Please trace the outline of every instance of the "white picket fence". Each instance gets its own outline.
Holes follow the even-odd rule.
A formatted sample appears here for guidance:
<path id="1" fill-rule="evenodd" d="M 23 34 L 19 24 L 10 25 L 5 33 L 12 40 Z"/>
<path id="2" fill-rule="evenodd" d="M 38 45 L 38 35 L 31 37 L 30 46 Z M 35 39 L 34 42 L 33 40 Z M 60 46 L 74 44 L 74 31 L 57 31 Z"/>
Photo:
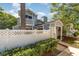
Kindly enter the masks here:
<path id="1" fill-rule="evenodd" d="M 0 51 L 4 50 L 5 49 L 10 49 L 16 47 L 22 46 L 34 43 L 38 41 L 43 40 L 50 38 L 51 34 L 50 36 L 50 30 L 0 30 Z"/>

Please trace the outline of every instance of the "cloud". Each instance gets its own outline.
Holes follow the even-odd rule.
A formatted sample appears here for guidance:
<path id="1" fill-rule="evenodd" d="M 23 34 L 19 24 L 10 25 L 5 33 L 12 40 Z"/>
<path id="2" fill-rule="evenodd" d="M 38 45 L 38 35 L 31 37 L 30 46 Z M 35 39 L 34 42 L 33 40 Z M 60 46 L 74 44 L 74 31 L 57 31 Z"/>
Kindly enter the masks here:
<path id="1" fill-rule="evenodd" d="M 51 12 L 53 13 L 49 13 L 48 16 L 49 21 L 51 21 L 54 15 L 58 13 L 56 12 Z"/>
<path id="2" fill-rule="evenodd" d="M 56 12 L 51 12 L 53 13 L 49 13 L 50 18 L 51 17 L 56 14 L 58 13 Z"/>
<path id="3" fill-rule="evenodd" d="M 10 11 L 4 11 L 4 12 L 12 15 L 16 17 L 16 18 L 20 17 L 18 15 L 18 13 L 16 13 L 12 10 L 8 10 Z"/>
<path id="4" fill-rule="evenodd" d="M 11 14 L 16 17 L 20 17 L 18 15 L 18 10 L 20 10 L 20 3 L 13 3 L 12 5 L 12 9 L 8 11 L 6 11 L 10 14 Z M 28 3 L 25 5 L 29 6 L 33 3 Z M 31 7 L 30 9 L 32 10 Z"/>
<path id="5" fill-rule="evenodd" d="M 13 13 L 14 13 L 14 10 L 12 9 L 8 12 Z"/>
<path id="6" fill-rule="evenodd" d="M 58 12 L 55 12 L 47 14 L 43 12 L 37 12 L 38 18 L 38 19 L 42 20 L 41 17 L 43 16 L 47 16 L 48 17 L 48 21 L 52 21 L 53 19 L 52 20 L 53 15 L 57 13 Z"/>
<path id="7" fill-rule="evenodd" d="M 20 4 L 18 3 L 13 3 L 12 5 L 12 9 L 8 11 L 7 12 L 12 15 L 16 17 L 20 17 L 18 15 L 18 10 L 20 10 Z"/>
<path id="8" fill-rule="evenodd" d="M 18 3 L 13 3 L 12 5 L 14 9 L 19 10 L 20 10 L 20 4 Z"/>
<path id="9" fill-rule="evenodd" d="M 42 16 L 47 16 L 48 17 L 48 21 L 51 21 L 54 14 L 58 13 L 56 12 L 55 12 L 47 14 L 43 12 L 37 12 L 38 17 L 36 18 L 41 19 Z"/>
<path id="10" fill-rule="evenodd" d="M 18 14 L 19 13 L 14 13 L 13 16 L 15 16 L 17 19 L 19 17 Z"/>
<path id="11" fill-rule="evenodd" d="M 43 12 L 37 12 L 36 14 L 38 15 L 38 19 L 41 19 L 42 16 L 46 16 L 47 15 Z"/>
<path id="12" fill-rule="evenodd" d="M 14 9 L 11 9 L 11 11 L 10 9 L 8 13 L 16 17 L 20 17 L 18 15 L 18 11 L 17 13 Z"/>

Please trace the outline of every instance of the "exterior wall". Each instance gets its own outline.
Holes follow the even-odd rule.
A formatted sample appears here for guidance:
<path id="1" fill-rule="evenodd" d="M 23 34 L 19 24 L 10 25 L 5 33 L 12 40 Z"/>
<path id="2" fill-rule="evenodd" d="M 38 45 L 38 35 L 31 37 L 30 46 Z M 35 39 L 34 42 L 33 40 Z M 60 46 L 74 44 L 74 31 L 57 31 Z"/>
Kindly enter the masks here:
<path id="1" fill-rule="evenodd" d="M 38 41 L 44 40 L 50 38 L 50 30 L 0 30 L 0 51 L 5 50 L 3 49 L 8 49 L 12 48 L 26 45 L 34 43 Z"/>
<path id="2" fill-rule="evenodd" d="M 27 27 L 29 26 L 33 27 L 31 26 L 34 26 L 37 19 L 37 15 L 33 13 L 33 12 L 28 9 L 25 10 L 27 10 L 25 14 L 25 17 Z M 14 29 L 21 29 L 19 28 L 21 25 L 21 21 L 20 17 L 18 18 L 17 19 L 17 25 L 12 28 Z M 32 19 L 31 19 L 27 17 L 26 16 L 27 15 L 32 17 Z M 20 15 L 20 10 L 19 12 L 19 17 Z"/>
<path id="3" fill-rule="evenodd" d="M 49 28 L 49 24 L 44 24 L 44 30 L 48 30 Z"/>
<path id="4" fill-rule="evenodd" d="M 26 18 L 26 25 L 29 25 L 34 26 L 37 19 L 37 15 L 35 14 L 33 13 L 35 12 L 33 12 L 28 9 L 26 9 L 26 15 L 31 16 L 33 18 L 31 19 L 27 17 Z"/>
<path id="5" fill-rule="evenodd" d="M 56 32 L 55 27 L 52 27 L 50 32 L 52 37 L 52 38 L 56 38 Z"/>
<path id="6" fill-rule="evenodd" d="M 33 26 L 35 26 L 37 19 L 37 15 L 32 15 L 34 16 L 32 20 L 33 20 Z"/>
<path id="7" fill-rule="evenodd" d="M 33 26 L 35 25 L 36 18 L 37 19 L 36 15 L 32 14 L 28 12 L 26 12 L 26 16 L 27 15 L 32 17 L 32 19 L 26 18 L 26 26 L 27 24 Z"/>
<path id="8" fill-rule="evenodd" d="M 51 37 L 56 39 L 57 38 L 56 35 L 56 28 L 55 24 L 50 23 L 50 27 L 49 30 L 50 28 Z"/>
<path id="9" fill-rule="evenodd" d="M 21 21 L 20 17 L 18 18 L 17 19 L 17 25 L 20 26 L 21 26 Z"/>

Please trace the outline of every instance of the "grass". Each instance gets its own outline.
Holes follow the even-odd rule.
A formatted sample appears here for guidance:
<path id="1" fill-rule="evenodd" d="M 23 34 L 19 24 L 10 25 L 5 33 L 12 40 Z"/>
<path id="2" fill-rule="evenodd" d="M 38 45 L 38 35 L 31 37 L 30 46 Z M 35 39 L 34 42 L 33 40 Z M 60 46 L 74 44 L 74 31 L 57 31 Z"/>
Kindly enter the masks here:
<path id="1" fill-rule="evenodd" d="M 50 50 L 51 52 L 51 53 L 56 50 L 57 42 L 58 41 L 52 38 L 38 42 L 37 43 L 26 46 L 17 48 L 17 47 L 10 50 L 6 50 L 1 53 L 3 56 L 40 56 L 44 54 L 49 52 Z"/>
<path id="2" fill-rule="evenodd" d="M 79 48 L 79 41 L 75 41 L 74 45 L 72 45 L 76 48 Z"/>
<path id="3" fill-rule="evenodd" d="M 69 39 L 67 41 L 68 44 L 74 44 L 75 42 L 75 40 Z"/>
<path id="4" fill-rule="evenodd" d="M 79 48 L 79 44 L 76 44 L 76 47 Z"/>

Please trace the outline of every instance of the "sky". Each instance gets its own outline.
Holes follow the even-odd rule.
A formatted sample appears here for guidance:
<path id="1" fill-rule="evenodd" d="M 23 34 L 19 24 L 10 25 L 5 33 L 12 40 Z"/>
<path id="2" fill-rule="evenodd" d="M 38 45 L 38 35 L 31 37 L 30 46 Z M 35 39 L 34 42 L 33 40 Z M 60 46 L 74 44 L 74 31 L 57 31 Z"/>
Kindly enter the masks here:
<path id="1" fill-rule="evenodd" d="M 26 3 L 26 8 L 29 8 L 30 9 L 38 15 L 38 19 L 39 19 L 43 16 L 47 16 L 49 20 L 51 17 L 50 17 L 52 13 L 50 13 L 50 4 L 48 3 Z M 1 6 L 4 10 L 4 11 L 13 15 L 16 17 L 18 17 L 18 10 L 20 10 L 19 6 L 21 6 L 17 3 L 0 3 L 0 8 Z"/>

